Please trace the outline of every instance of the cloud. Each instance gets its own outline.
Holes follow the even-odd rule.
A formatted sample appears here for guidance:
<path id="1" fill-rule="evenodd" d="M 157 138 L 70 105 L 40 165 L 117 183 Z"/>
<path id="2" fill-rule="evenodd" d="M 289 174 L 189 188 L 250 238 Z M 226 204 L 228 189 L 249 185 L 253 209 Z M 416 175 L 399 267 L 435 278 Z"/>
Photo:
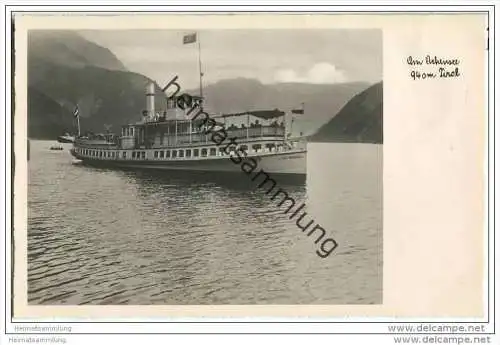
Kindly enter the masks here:
<path id="1" fill-rule="evenodd" d="M 292 69 L 282 69 L 277 71 L 274 76 L 275 82 L 309 83 L 318 84 L 330 84 L 346 82 L 347 78 L 344 72 L 338 69 L 330 63 L 322 62 L 314 65 L 304 74 L 302 76 Z"/>

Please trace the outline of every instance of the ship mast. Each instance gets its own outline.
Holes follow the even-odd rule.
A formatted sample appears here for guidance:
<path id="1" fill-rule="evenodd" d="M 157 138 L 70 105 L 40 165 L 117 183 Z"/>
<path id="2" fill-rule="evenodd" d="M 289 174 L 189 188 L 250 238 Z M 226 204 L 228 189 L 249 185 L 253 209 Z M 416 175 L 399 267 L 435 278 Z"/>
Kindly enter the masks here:
<path id="1" fill-rule="evenodd" d="M 202 79 L 203 75 L 201 57 L 201 42 L 200 37 L 198 32 L 196 33 L 198 44 L 198 51 L 199 73 L 199 83 L 200 93 L 200 97 L 203 98 L 203 88 Z"/>
<path id="2" fill-rule="evenodd" d="M 80 124 L 80 118 L 81 117 L 77 116 L 77 129 L 78 137 L 82 136 L 81 135 Z"/>
<path id="3" fill-rule="evenodd" d="M 199 77 L 199 85 L 200 91 L 199 91 L 201 99 L 203 96 L 203 84 L 202 82 L 203 74 L 201 58 L 201 42 L 199 34 L 200 33 L 196 31 L 189 34 L 183 36 L 183 44 L 188 44 L 197 43 L 198 47 L 198 55 Z"/>
<path id="4" fill-rule="evenodd" d="M 76 117 L 77 123 L 77 137 L 80 137 L 81 133 L 80 132 L 80 114 L 79 108 L 77 103 L 74 110 L 73 111 L 73 115 L 75 119 Z"/>

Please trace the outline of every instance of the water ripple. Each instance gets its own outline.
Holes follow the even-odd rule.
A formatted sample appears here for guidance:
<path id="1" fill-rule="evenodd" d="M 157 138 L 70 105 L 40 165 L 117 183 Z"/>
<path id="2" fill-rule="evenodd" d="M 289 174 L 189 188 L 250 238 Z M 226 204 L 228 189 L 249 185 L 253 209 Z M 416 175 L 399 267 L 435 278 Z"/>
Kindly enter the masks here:
<path id="1" fill-rule="evenodd" d="M 361 172 L 349 170 L 349 162 L 342 161 L 342 170 L 320 188 L 295 184 L 286 185 L 287 192 L 299 202 L 308 202 L 307 211 L 325 219 L 341 244 L 337 253 L 324 260 L 315 254 L 317 247 L 267 195 L 242 179 L 214 181 L 202 178 L 174 177 L 161 173 L 119 171 L 93 168 L 74 164 L 68 152 L 52 152 L 47 149 L 53 143 L 40 141 L 32 143 L 31 159 L 29 163 L 28 300 L 30 304 L 284 304 L 382 303 L 381 240 L 382 218 L 378 168 L 380 152 L 357 150 L 352 155 L 362 155 L 366 161 Z M 352 169 L 359 167 L 353 163 Z"/>

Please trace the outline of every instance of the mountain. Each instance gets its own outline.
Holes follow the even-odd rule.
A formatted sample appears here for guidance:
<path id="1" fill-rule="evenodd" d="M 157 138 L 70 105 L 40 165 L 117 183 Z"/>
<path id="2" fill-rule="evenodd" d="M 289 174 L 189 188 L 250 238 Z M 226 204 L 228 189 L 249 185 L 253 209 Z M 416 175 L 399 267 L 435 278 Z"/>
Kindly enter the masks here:
<path id="1" fill-rule="evenodd" d="M 62 107 L 52 99 L 32 87 L 28 87 L 28 110 L 36 108 L 44 116 L 30 116 L 28 122 L 28 132 L 31 137 L 42 137 L 55 138 L 65 132 L 72 132 L 74 125 L 72 121 L 73 117 L 70 111 Z"/>
<path id="2" fill-rule="evenodd" d="M 329 84 L 288 83 L 268 84 L 263 84 L 254 79 L 238 78 L 234 79 L 222 80 L 203 88 L 203 93 L 206 99 L 205 106 L 208 113 L 229 113 L 256 110 L 276 109 L 287 110 L 301 108 L 301 103 L 304 102 L 305 114 L 295 118 L 293 132 L 298 135 L 300 131 L 305 135 L 311 134 L 327 121 L 349 101 L 356 94 L 366 88 L 369 84 L 360 82 L 351 83 Z M 187 90 L 191 94 L 199 94 L 199 90 Z"/>
<path id="3" fill-rule="evenodd" d="M 111 124 L 113 131 L 119 131 L 121 125 L 127 122 L 139 120 L 145 105 L 145 87 L 152 80 L 137 73 L 127 71 L 121 62 L 107 49 L 99 46 L 85 39 L 74 32 L 64 31 L 30 31 L 28 37 L 28 134 L 29 138 L 52 139 L 66 131 L 75 132 L 72 112 L 77 103 L 80 113 L 82 133 L 88 130 L 99 132 L 104 131 L 104 124 Z M 157 98 L 157 106 L 164 106 L 164 99 Z M 161 89 L 156 85 L 157 91 Z"/>
<path id="4" fill-rule="evenodd" d="M 145 87 L 152 80 L 137 73 L 130 72 L 110 50 L 87 40 L 74 31 L 37 30 L 28 32 L 28 134 L 30 138 L 53 139 L 62 133 L 75 131 L 72 113 L 77 103 L 80 111 L 80 123 L 82 131 L 103 132 L 105 124 L 112 125 L 111 131 L 119 132 L 121 125 L 139 120 L 146 104 Z M 208 113 L 220 113 L 275 109 L 288 110 L 301 107 L 302 102 L 305 106 L 305 114 L 297 117 L 293 124 L 293 134 L 310 135 L 334 115 L 355 95 L 366 88 L 369 84 L 359 82 L 338 84 L 315 84 L 297 83 L 263 84 L 256 79 L 236 78 L 221 81 L 205 86 L 204 95 L 206 99 L 205 108 Z M 166 98 L 157 84 L 156 110 L 165 109 Z M 190 94 L 197 95 L 199 90 L 185 90 Z"/>
<path id="5" fill-rule="evenodd" d="M 59 30 L 31 30 L 28 35 L 28 59 L 49 61 L 57 65 L 76 68 L 82 68 L 86 66 L 91 66 L 98 67 L 110 70 L 127 71 L 124 66 L 109 49 L 100 46 L 87 40 L 73 31 Z"/>
<path id="6" fill-rule="evenodd" d="M 312 142 L 353 142 L 383 144 L 383 83 L 379 82 L 353 97 L 328 123 L 323 126 L 313 135 L 308 140 Z"/>
<path id="7" fill-rule="evenodd" d="M 383 83 L 379 82 L 353 97 L 330 121 L 323 126 L 313 135 L 309 137 L 309 141 L 314 142 L 351 142 L 372 143 L 383 144 Z"/>

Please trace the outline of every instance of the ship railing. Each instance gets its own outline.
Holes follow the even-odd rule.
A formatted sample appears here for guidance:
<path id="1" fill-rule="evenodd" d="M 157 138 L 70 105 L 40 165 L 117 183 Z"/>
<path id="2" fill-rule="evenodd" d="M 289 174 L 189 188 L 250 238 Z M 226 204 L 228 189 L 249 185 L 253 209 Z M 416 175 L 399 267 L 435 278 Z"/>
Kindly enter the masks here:
<path id="1" fill-rule="evenodd" d="M 195 131 L 190 134 L 186 132 L 173 135 L 172 133 L 160 135 L 159 137 L 155 136 L 150 138 L 151 142 L 148 144 L 142 143 L 140 144 L 155 148 L 162 147 L 206 143 L 210 143 L 212 140 L 212 133 L 197 132 Z M 251 128 L 230 128 L 225 130 L 228 138 L 235 137 L 240 140 L 249 139 L 253 140 L 261 138 L 283 140 L 285 135 L 284 128 L 280 127 L 253 127 Z"/>
<path id="2" fill-rule="evenodd" d="M 211 136 L 207 135 L 194 134 L 192 135 L 178 135 L 177 138 L 173 137 L 166 138 L 162 141 L 157 139 L 152 143 L 148 145 L 139 145 L 141 146 L 154 148 L 165 147 L 173 147 L 181 145 L 187 145 L 208 144 L 212 143 Z M 265 137 L 266 139 L 273 140 L 284 140 L 284 137 L 270 135 Z M 246 141 L 246 136 L 244 137 L 237 138 L 241 141 L 250 142 L 261 137 L 250 137 L 248 141 Z M 228 134 L 228 138 L 235 137 L 233 136 Z"/>
<path id="3" fill-rule="evenodd" d="M 285 136 L 285 132 L 283 127 L 263 126 L 258 127 L 240 128 L 233 127 L 229 127 L 224 129 L 226 133 L 232 137 L 244 138 L 248 136 L 253 138 L 274 136 L 273 137 Z M 205 136 L 204 132 L 195 130 L 191 134 L 193 137 L 197 135 Z M 182 135 L 190 135 L 186 132 L 176 134 L 179 136 Z M 171 131 L 169 135 L 173 136 Z M 217 129 L 212 131 L 217 131 Z M 212 134 L 208 134 L 209 136 Z"/>
<path id="4" fill-rule="evenodd" d="M 275 136 L 284 136 L 284 128 L 280 127 L 264 126 L 259 127 L 239 128 L 232 128 L 230 127 L 225 130 L 231 137 L 235 136 L 239 138 L 251 137 L 252 138 L 264 137 Z"/>
<path id="5" fill-rule="evenodd" d="M 86 139 L 80 138 L 75 140 L 74 145 L 75 143 L 75 146 L 86 147 L 103 148 L 113 148 L 117 146 L 117 143 L 104 140 Z"/>

